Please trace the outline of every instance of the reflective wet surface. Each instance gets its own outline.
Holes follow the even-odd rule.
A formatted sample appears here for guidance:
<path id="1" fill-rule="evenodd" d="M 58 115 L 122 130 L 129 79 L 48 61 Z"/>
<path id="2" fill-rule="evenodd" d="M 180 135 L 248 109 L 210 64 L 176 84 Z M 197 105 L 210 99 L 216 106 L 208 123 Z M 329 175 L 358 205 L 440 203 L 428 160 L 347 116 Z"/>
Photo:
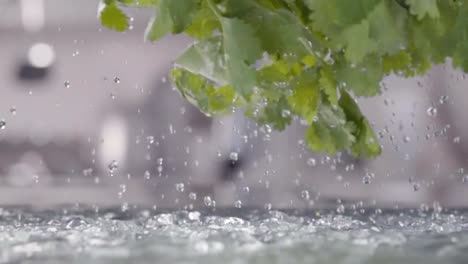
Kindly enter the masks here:
<path id="1" fill-rule="evenodd" d="M 440 212 L 415 210 L 387 210 L 371 209 L 345 212 L 340 214 L 333 210 L 287 211 L 272 211 L 238 208 L 203 211 L 184 211 L 129 209 L 123 212 L 121 208 L 103 209 L 64 207 L 59 209 L 41 211 L 24 208 L 7 208 L 0 211 L 0 263 L 221 263 L 335 263 L 468 263 L 468 211 L 444 210 Z"/>

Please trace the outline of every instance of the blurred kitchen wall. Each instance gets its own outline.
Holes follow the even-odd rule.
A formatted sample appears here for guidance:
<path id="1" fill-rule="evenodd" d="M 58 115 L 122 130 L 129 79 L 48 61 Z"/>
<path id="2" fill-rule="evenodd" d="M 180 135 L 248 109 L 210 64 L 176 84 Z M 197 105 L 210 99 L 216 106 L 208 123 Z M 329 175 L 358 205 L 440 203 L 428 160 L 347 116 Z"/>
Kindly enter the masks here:
<path id="1" fill-rule="evenodd" d="M 298 121 L 283 133 L 270 132 L 268 127 L 259 127 L 243 117 L 241 111 L 229 117 L 208 118 L 183 101 L 167 80 L 172 61 L 191 41 L 184 37 L 168 37 L 156 44 L 144 42 L 143 33 L 152 10 L 127 9 L 133 29 L 125 33 L 112 32 L 102 27 L 97 18 L 98 1 L 31 0 L 11 1 L 0 1 L 0 121 L 0 160 L 0 204 L 31 204 L 39 206 L 68 203 L 119 205 L 124 203 L 163 207 L 217 206 L 296 207 L 323 207 L 400 206 L 441 205 L 462 206 L 468 203 L 465 180 L 467 121 L 463 111 L 466 82 L 462 74 L 446 66 L 439 66 L 426 76 L 405 80 L 391 75 L 382 84 L 384 93 L 377 98 L 359 99 L 379 135 L 384 148 L 384 155 L 374 160 L 356 160 L 345 153 L 336 157 L 314 154 L 306 149 L 303 138 L 305 128 Z"/>

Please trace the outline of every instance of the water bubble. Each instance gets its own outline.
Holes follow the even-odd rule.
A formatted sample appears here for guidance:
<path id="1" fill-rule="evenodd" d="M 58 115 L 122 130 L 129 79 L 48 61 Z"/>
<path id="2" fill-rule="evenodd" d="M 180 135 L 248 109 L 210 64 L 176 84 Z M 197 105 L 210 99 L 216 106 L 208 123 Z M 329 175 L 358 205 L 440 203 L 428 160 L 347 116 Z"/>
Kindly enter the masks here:
<path id="1" fill-rule="evenodd" d="M 309 158 L 307 161 L 307 165 L 312 166 L 312 167 L 316 166 L 316 160 L 313 158 Z"/>
<path id="2" fill-rule="evenodd" d="M 119 84 L 121 81 L 119 77 L 114 77 L 114 82 L 117 84 Z"/>
<path id="3" fill-rule="evenodd" d="M 64 84 L 65 88 L 70 88 L 71 84 L 70 81 L 65 81 Z"/>
<path id="4" fill-rule="evenodd" d="M 438 111 L 437 112 L 437 108 L 431 106 L 431 107 L 428 108 L 426 112 L 428 113 L 426 114 L 433 117 L 436 116 Z"/>
<path id="5" fill-rule="evenodd" d="M 237 200 L 234 205 L 236 208 L 242 208 L 242 201 L 241 200 Z"/>
<path id="6" fill-rule="evenodd" d="M 188 196 L 190 200 L 197 200 L 197 194 L 194 192 L 190 192 Z"/>
<path id="7" fill-rule="evenodd" d="M 233 161 L 238 161 L 238 153 L 236 152 L 231 152 L 229 156 L 230 160 Z"/>
<path id="8" fill-rule="evenodd" d="M 306 200 L 310 200 L 310 195 L 308 190 L 303 190 L 301 193 L 301 195 L 302 199 Z"/>
<path id="9" fill-rule="evenodd" d="M 0 130 L 4 130 L 6 127 L 6 121 L 4 120 L 0 120 Z"/>
<path id="10" fill-rule="evenodd" d="M 183 184 L 185 183 L 177 183 L 176 186 L 176 191 L 179 192 L 184 192 L 185 185 Z"/>

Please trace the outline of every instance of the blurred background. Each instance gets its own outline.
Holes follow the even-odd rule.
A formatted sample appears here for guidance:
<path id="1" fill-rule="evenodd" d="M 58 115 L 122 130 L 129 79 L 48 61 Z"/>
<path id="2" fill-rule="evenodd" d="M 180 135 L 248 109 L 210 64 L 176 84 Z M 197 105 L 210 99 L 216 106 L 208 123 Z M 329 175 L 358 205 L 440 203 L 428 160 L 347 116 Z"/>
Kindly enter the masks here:
<path id="1" fill-rule="evenodd" d="M 382 84 L 383 94 L 375 98 L 359 99 L 364 107 L 363 111 L 374 125 L 384 149 L 382 156 L 374 160 L 357 160 L 344 153 L 333 157 L 312 153 L 306 149 L 303 139 L 305 128 L 297 121 L 283 133 L 273 131 L 268 127 L 258 127 L 239 112 L 227 117 L 208 118 L 184 101 L 166 79 L 172 62 L 190 43 L 190 39 L 183 37 L 168 37 L 156 43 L 144 42 L 143 37 L 146 24 L 152 14 L 151 10 L 127 9 L 133 28 L 125 33 L 112 32 L 102 27 L 97 18 L 98 0 L 79 1 L 63 0 L 1 0 L 0 8 L 0 205 L 25 204 L 41 207 L 76 203 L 108 206 L 137 204 L 162 208 L 223 207 L 297 208 L 318 207 L 354 208 L 374 206 L 387 207 L 430 207 L 445 206 L 458 207 L 468 205 L 468 175 L 465 169 L 468 153 L 468 123 L 464 99 L 468 94 L 464 74 L 446 65 L 437 66 L 426 76 L 410 79 L 389 76 Z"/>

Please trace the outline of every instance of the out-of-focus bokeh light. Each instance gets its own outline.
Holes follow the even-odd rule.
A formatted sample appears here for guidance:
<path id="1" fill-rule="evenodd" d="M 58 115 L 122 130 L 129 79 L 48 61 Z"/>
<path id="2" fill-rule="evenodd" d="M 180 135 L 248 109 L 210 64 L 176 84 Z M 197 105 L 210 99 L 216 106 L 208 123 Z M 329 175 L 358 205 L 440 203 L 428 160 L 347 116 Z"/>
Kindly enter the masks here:
<path id="1" fill-rule="evenodd" d="M 38 68 L 46 68 L 51 66 L 55 59 L 55 53 L 53 48 L 51 45 L 44 43 L 35 43 L 35 44 L 31 46 L 28 52 L 28 60 L 31 65 Z"/>

